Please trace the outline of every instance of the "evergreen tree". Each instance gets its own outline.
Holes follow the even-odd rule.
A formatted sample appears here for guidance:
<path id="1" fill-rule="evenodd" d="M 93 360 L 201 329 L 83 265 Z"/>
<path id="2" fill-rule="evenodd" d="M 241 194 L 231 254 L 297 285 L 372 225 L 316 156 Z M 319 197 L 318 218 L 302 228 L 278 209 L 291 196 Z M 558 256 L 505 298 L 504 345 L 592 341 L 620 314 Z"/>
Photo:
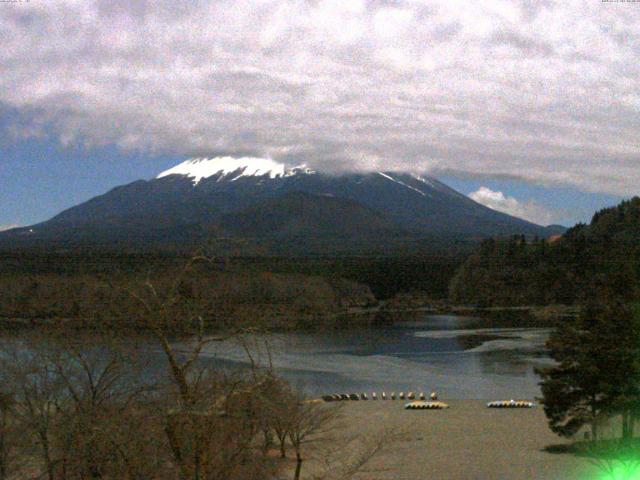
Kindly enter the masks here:
<path id="1" fill-rule="evenodd" d="M 623 420 L 623 437 L 630 438 L 633 433 L 633 423 L 640 400 L 640 318 L 620 301 L 611 299 L 606 302 L 602 300 L 588 304 L 576 319 L 565 321 L 550 337 L 547 344 L 551 357 L 557 362 L 557 366 L 536 370 L 541 377 L 542 400 L 551 430 L 562 436 L 571 436 L 586 424 L 590 424 L 593 438 L 598 439 L 597 425 L 600 418 L 620 413 Z"/>

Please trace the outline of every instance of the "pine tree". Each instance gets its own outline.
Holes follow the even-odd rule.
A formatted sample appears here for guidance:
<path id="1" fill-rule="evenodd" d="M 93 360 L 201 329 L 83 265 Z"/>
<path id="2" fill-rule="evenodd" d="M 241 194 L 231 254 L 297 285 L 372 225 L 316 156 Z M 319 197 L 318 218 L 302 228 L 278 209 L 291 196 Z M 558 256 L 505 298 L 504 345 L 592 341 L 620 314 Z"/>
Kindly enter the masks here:
<path id="1" fill-rule="evenodd" d="M 623 420 L 623 437 L 629 438 L 633 432 L 633 421 L 640 398 L 640 319 L 620 301 L 609 299 L 606 303 L 602 300 L 587 305 L 576 319 L 565 321 L 550 337 L 547 344 L 551 357 L 557 362 L 557 366 L 536 370 L 542 379 L 541 386 L 544 408 L 551 430 L 563 436 L 572 436 L 584 425 L 591 425 L 593 439 L 598 439 L 597 425 L 600 418 L 620 413 Z"/>

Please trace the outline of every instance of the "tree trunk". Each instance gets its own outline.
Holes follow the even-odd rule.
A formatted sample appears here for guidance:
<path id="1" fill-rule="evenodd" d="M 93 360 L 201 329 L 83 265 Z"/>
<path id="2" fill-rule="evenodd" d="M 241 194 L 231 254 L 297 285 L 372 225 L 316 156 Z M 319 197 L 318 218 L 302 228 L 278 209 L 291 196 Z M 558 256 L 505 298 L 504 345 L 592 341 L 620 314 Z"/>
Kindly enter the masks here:
<path id="1" fill-rule="evenodd" d="M 200 480 L 201 461 L 200 456 L 200 442 L 196 440 L 194 459 L 194 480 Z"/>
<path id="2" fill-rule="evenodd" d="M 1 432 L 0 434 L 0 480 L 4 480 L 8 477 L 7 472 L 8 467 L 7 464 L 7 458 L 5 458 L 5 449 L 4 442 Z"/>
<path id="3" fill-rule="evenodd" d="M 303 461 L 299 452 L 296 452 L 296 467 L 294 476 L 294 480 L 299 480 L 301 471 L 302 461 Z"/>
<path id="4" fill-rule="evenodd" d="M 284 438 L 280 440 L 280 454 L 281 458 L 286 458 L 286 444 L 285 446 L 286 439 Z"/>
<path id="5" fill-rule="evenodd" d="M 625 409 L 622 413 L 622 439 L 627 441 L 630 437 L 630 416 L 629 411 Z"/>
<path id="6" fill-rule="evenodd" d="M 264 455 L 268 452 L 269 448 L 273 445 L 273 440 L 270 431 L 265 429 L 264 431 L 263 429 L 263 446 L 262 450 Z"/>
<path id="7" fill-rule="evenodd" d="M 193 406 L 193 400 L 185 372 L 181 367 L 166 337 L 160 328 L 153 326 L 153 332 L 160 343 L 164 353 L 168 361 L 173 378 L 179 389 L 181 399 L 183 402 L 185 407 L 189 407 Z"/>
<path id="8" fill-rule="evenodd" d="M 597 413 L 596 404 L 596 399 L 594 394 L 591 400 L 591 427 L 592 441 L 598 441 L 598 427 L 597 423 L 598 421 L 596 413 Z"/>
<path id="9" fill-rule="evenodd" d="M 102 476 L 98 462 L 96 459 L 94 454 L 97 450 L 94 445 L 94 442 L 89 442 L 87 446 L 88 447 L 85 452 L 85 458 L 87 459 L 88 467 L 90 478 L 95 479 L 101 479 Z"/>
<path id="10" fill-rule="evenodd" d="M 8 423 L 9 423 L 7 411 L 0 407 L 0 480 L 5 480 L 8 476 L 8 453 L 9 447 L 8 442 L 5 441 L 5 438 L 8 434 Z"/>
<path id="11" fill-rule="evenodd" d="M 8 451 L 8 445 L 5 445 L 5 434 L 7 430 L 5 420 L 3 417 L 0 426 L 0 480 L 5 480 L 8 476 L 7 469 L 8 471 Z"/>
<path id="12" fill-rule="evenodd" d="M 180 480 L 186 480 L 187 478 L 186 468 L 177 434 L 174 426 L 172 417 L 168 416 L 164 431 L 167 437 L 174 461 L 179 470 Z"/>
<path id="13" fill-rule="evenodd" d="M 52 458 L 50 452 L 48 438 L 46 432 L 39 432 L 44 459 L 47 472 L 47 476 L 48 480 L 55 480 L 55 471 Z"/>

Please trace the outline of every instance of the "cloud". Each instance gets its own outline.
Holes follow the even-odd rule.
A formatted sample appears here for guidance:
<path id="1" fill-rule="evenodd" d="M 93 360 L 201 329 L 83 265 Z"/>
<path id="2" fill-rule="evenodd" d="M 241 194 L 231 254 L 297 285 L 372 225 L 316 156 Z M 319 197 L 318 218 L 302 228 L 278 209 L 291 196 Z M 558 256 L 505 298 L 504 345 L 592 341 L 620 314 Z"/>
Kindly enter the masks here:
<path id="1" fill-rule="evenodd" d="M 0 223 L 0 232 L 3 231 L 4 231 L 19 227 L 19 225 L 13 224 L 9 224 L 1 225 Z"/>
<path id="2" fill-rule="evenodd" d="M 514 197 L 506 196 L 501 191 L 494 191 L 486 187 L 480 187 L 477 191 L 470 193 L 469 197 L 475 201 L 492 209 L 542 225 L 548 225 L 554 222 L 554 213 L 545 207 L 535 202 L 531 201 L 523 203 L 519 201 Z"/>
<path id="3" fill-rule="evenodd" d="M 124 150 L 189 156 L 195 154 L 244 152 L 294 163 L 306 162 L 318 169 L 389 169 L 508 176 L 545 184 L 570 184 L 584 190 L 632 195 L 640 182 L 640 96 L 637 88 L 640 75 L 640 9 L 634 5 L 571 0 L 551 1 L 462 0 L 454 5 L 446 1 L 358 0 L 221 0 L 214 2 L 60 0 L 55 2 L 27 2 L 3 5 L 0 19 L 3 47 L 0 51 L 0 139 L 5 141 L 52 134 L 63 144 L 99 145 L 114 144 Z"/>

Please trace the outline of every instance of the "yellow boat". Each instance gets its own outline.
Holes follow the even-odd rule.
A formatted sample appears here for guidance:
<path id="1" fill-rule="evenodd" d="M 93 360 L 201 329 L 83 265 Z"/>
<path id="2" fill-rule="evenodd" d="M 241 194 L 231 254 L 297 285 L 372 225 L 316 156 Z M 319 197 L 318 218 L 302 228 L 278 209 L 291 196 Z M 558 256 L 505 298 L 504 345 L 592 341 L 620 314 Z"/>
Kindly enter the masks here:
<path id="1" fill-rule="evenodd" d="M 413 409 L 445 409 L 449 407 L 446 403 L 438 401 L 415 401 L 405 404 L 404 408 L 412 410 Z"/>
<path id="2" fill-rule="evenodd" d="M 502 400 L 494 401 L 487 403 L 487 408 L 531 408 L 534 406 L 533 402 L 526 401 L 520 400 L 515 400 Z"/>

